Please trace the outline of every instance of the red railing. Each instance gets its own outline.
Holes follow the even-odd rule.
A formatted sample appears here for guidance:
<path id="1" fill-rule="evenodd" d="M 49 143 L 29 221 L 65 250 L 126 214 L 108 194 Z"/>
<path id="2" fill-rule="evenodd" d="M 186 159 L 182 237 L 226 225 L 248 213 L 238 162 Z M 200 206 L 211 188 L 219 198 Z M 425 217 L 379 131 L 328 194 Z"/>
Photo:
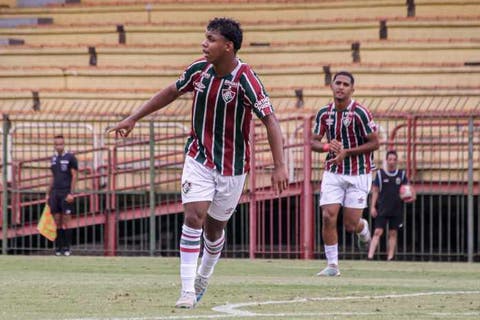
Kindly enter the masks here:
<path id="1" fill-rule="evenodd" d="M 258 120 L 252 126 L 252 145 L 251 170 L 248 181 L 248 188 L 241 198 L 240 203 L 249 203 L 249 253 L 251 258 L 261 255 L 281 255 L 294 252 L 304 259 L 312 259 L 315 251 L 315 222 L 313 196 L 315 192 L 313 181 L 318 179 L 322 169 L 313 166 L 311 148 L 310 144 L 313 119 L 312 115 L 296 115 L 280 119 L 287 137 L 285 139 L 285 152 L 288 156 L 291 180 L 289 188 L 279 197 L 273 191 L 269 183 L 269 175 L 273 166 L 265 130 Z M 89 149 L 77 153 L 77 155 L 103 152 L 106 156 L 98 167 L 86 166 L 80 168 L 79 182 L 84 181 L 89 188 L 78 197 L 89 197 L 88 211 L 72 220 L 71 227 L 77 227 L 104 224 L 104 243 L 106 255 L 115 255 L 117 248 L 117 226 L 119 221 L 146 218 L 151 214 L 143 208 L 127 208 L 116 215 L 113 211 L 118 210 L 116 192 L 134 190 L 138 188 L 148 190 L 151 185 L 147 182 L 135 183 L 121 187 L 116 184 L 119 177 L 126 174 L 144 174 L 153 168 L 147 166 L 133 167 L 137 163 L 147 163 L 150 156 L 140 156 L 131 152 L 129 148 L 148 145 L 151 139 L 124 142 L 107 147 Z M 383 143 L 387 149 L 402 147 L 406 152 L 406 167 L 413 178 L 419 169 L 416 155 L 423 148 L 439 148 L 430 142 L 420 141 L 417 132 L 420 128 L 433 125 L 443 127 L 458 125 L 465 126 L 468 115 L 462 114 L 454 115 L 458 121 L 444 122 L 439 119 L 440 115 L 398 115 L 386 114 L 376 118 L 396 120 L 395 126 Z M 22 200 L 21 194 L 32 189 L 47 189 L 49 174 L 39 173 L 27 177 L 24 173 L 31 164 L 47 162 L 50 157 L 41 157 L 12 163 L 13 173 L 11 184 L 8 189 L 12 193 L 10 208 L 14 224 L 22 224 L 21 210 L 30 206 L 43 204 L 45 200 Z M 176 160 L 183 157 L 183 148 L 161 153 L 157 151 L 155 169 L 165 168 L 169 166 L 181 166 L 184 162 Z M 157 216 L 182 212 L 181 202 L 176 201 L 167 203 L 158 203 L 154 211 Z M 8 238 L 37 233 L 35 220 L 21 226 L 9 229 Z M 183 138 L 187 134 L 177 134 L 153 138 L 155 144 L 166 143 L 172 139 Z M 178 183 L 178 177 L 161 176 L 154 183 Z M 422 182 L 414 179 L 420 193 L 426 190 Z M 400 130 L 406 129 L 404 140 L 399 140 Z M 107 205 L 100 207 L 101 196 L 105 196 Z M 459 187 L 466 188 L 466 181 L 457 181 Z M 479 194 L 479 186 L 476 182 L 474 192 Z M 462 141 L 458 144 L 466 149 L 466 142 Z M 128 156 L 120 157 L 123 148 Z M 101 179 L 106 181 L 105 189 L 100 183 Z M 443 187 L 441 181 L 436 183 L 439 188 Z M 475 126 L 480 127 L 477 116 Z M 433 187 L 431 181 L 427 188 Z M 280 215 L 287 210 L 286 216 Z M 297 199 L 292 206 L 293 198 Z M 271 245 L 274 243 L 286 245 Z M 456 184 L 451 182 L 449 187 Z"/>

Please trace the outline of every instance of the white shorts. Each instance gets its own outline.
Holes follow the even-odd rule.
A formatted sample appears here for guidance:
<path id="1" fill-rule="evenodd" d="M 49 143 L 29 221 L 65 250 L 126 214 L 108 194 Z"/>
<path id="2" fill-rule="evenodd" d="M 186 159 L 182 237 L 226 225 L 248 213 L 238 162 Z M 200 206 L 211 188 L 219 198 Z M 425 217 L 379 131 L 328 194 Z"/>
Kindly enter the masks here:
<path id="1" fill-rule="evenodd" d="M 371 173 L 355 176 L 336 174 L 326 171 L 324 171 L 321 185 L 320 206 L 328 204 L 339 204 L 344 207 L 351 208 L 362 209 L 367 207 L 367 203 L 368 195 L 370 191 L 372 182 L 372 177 Z"/>
<path id="2" fill-rule="evenodd" d="M 212 202 L 207 213 L 216 220 L 227 221 L 234 212 L 242 193 L 244 185 L 246 174 L 234 176 L 223 176 L 215 169 L 211 169 L 205 166 L 188 156 L 186 156 L 183 171 L 181 183 L 182 190 L 181 191 L 183 204 L 192 202 L 207 201 Z"/>

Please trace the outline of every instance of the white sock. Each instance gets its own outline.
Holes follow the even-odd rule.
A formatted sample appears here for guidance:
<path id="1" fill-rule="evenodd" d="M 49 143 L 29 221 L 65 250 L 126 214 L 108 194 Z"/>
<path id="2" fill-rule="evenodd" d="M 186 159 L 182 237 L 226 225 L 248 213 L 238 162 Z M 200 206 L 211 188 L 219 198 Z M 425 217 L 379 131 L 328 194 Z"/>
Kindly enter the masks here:
<path id="1" fill-rule="evenodd" d="M 368 222 L 364 219 L 360 219 L 364 222 L 364 226 L 361 232 L 357 234 L 363 239 L 367 238 L 367 240 L 370 236 L 370 231 L 368 227 Z"/>
<path id="2" fill-rule="evenodd" d="M 328 265 L 334 265 L 338 266 L 338 244 L 333 244 L 335 245 L 324 245 L 325 251 L 325 253 L 327 260 Z"/>
<path id="3" fill-rule="evenodd" d="M 196 270 L 197 266 L 200 249 L 200 238 L 202 233 L 202 229 L 194 229 L 189 227 L 184 224 L 182 227 L 182 233 L 180 241 L 180 275 L 182 283 L 182 291 L 195 292 L 194 287 L 194 282 L 196 274 Z"/>
<path id="4" fill-rule="evenodd" d="M 205 233 L 203 234 L 204 242 L 203 256 L 202 257 L 201 263 L 198 269 L 198 274 L 204 277 L 209 277 L 212 275 L 214 268 L 218 261 L 221 255 L 221 252 L 223 248 L 225 240 L 225 232 L 223 232 L 221 237 L 215 241 L 210 241 L 206 238 Z"/>

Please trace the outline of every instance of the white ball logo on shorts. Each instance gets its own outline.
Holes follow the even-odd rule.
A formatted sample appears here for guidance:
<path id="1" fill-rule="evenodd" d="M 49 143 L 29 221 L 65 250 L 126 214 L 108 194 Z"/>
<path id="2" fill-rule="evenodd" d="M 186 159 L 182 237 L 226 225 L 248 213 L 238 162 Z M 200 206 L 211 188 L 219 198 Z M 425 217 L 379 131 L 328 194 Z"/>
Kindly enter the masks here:
<path id="1" fill-rule="evenodd" d="M 182 185 L 182 191 L 185 195 L 186 194 L 190 191 L 192 185 L 191 182 L 187 181 L 185 181 Z"/>

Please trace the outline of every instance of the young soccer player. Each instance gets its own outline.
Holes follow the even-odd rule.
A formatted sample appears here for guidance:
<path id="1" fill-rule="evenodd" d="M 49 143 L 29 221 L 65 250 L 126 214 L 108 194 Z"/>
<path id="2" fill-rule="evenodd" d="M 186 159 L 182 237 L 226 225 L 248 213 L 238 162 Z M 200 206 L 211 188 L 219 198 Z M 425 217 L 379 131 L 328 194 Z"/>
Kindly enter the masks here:
<path id="1" fill-rule="evenodd" d="M 321 185 L 320 205 L 322 209 L 322 234 L 327 262 L 327 267 L 316 275 L 321 276 L 340 276 L 340 271 L 338 265 L 338 245 L 337 218 L 341 207 L 343 207 L 343 223 L 347 232 L 355 232 L 358 236 L 358 243 L 361 250 L 367 250 L 369 245 L 370 233 L 367 221 L 361 218 L 363 210 L 367 205 L 367 200 L 372 180 L 371 172 L 373 165 L 373 151 L 379 147 L 376 125 L 368 109 L 351 98 L 354 91 L 354 78 L 351 73 L 343 71 L 335 74 L 331 87 L 333 94 L 333 102 L 321 108 L 317 114 L 312 144 L 312 150 L 318 152 L 327 152 L 324 172 Z M 327 143 L 320 142 L 326 134 Z"/>
<path id="2" fill-rule="evenodd" d="M 268 138 L 274 161 L 274 169 L 272 173 L 272 185 L 280 193 L 287 187 L 287 173 L 284 161 L 282 135 L 281 130 L 268 96 L 261 82 L 250 66 L 240 61 L 235 55 L 242 45 L 242 30 L 238 22 L 225 18 L 215 18 L 209 22 L 202 45 L 203 58 L 193 62 L 175 83 L 160 91 L 134 113 L 111 129 L 126 137 L 139 119 L 164 107 L 186 92 L 193 92 L 192 129 L 186 144 L 186 157 L 182 177 L 182 199 L 185 217 L 180 242 L 180 274 L 182 282 L 181 294 L 175 306 L 181 308 L 193 308 L 202 297 L 221 253 L 225 239 L 224 228 L 235 210 L 241 195 L 246 175 L 250 168 L 249 164 L 250 154 L 249 143 L 250 125 L 253 113 L 260 118 L 267 130 Z M 199 256 L 202 231 L 204 243 L 203 257 L 197 271 L 197 261 Z"/>

